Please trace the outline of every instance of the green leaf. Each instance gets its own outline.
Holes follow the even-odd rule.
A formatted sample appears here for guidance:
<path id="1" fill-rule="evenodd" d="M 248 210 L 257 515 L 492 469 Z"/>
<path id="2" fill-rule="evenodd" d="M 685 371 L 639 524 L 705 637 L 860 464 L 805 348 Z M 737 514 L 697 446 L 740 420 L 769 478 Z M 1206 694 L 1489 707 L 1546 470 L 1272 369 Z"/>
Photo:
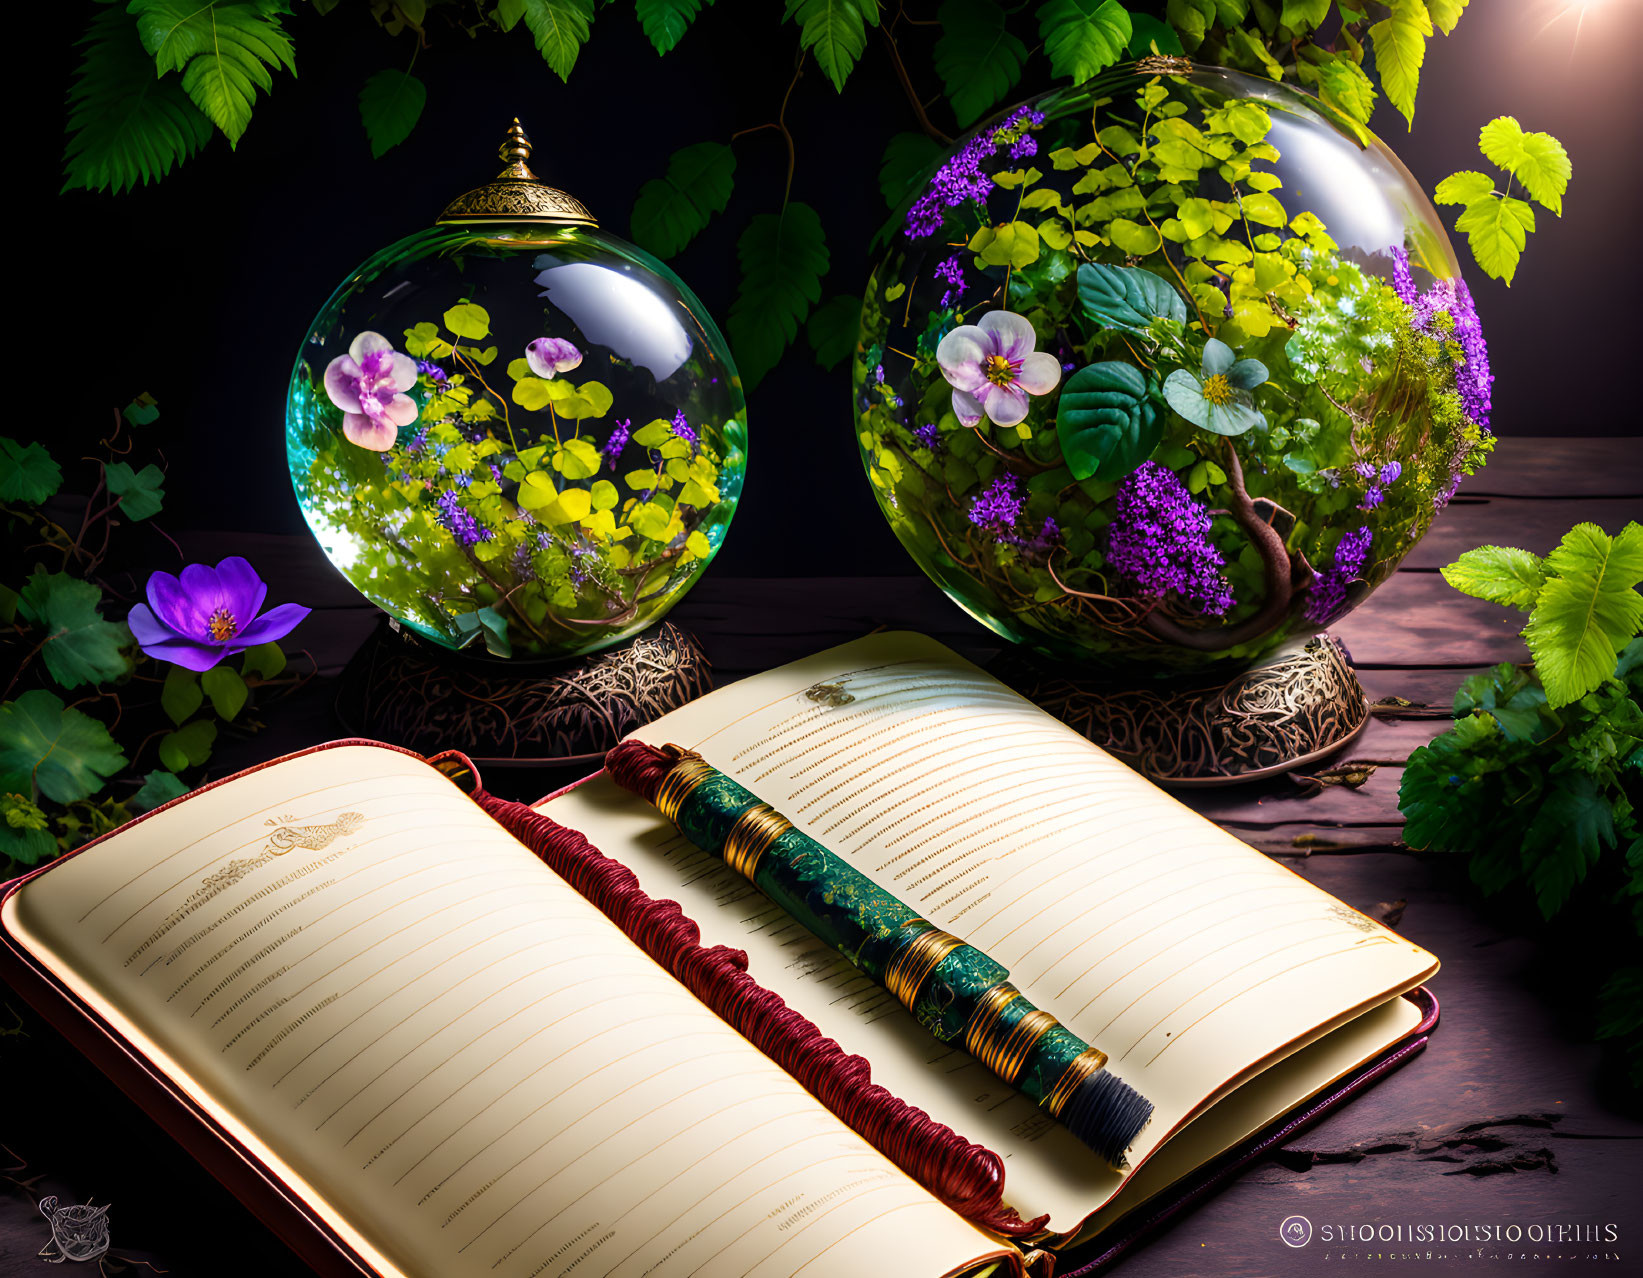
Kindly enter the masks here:
<path id="1" fill-rule="evenodd" d="M 659 55 L 666 55 L 676 46 L 704 4 L 711 4 L 713 0 L 637 0 L 636 9 L 642 29 Z"/>
<path id="2" fill-rule="evenodd" d="M 1456 222 L 1456 229 L 1466 234 L 1473 255 L 1487 275 L 1504 281 L 1510 287 L 1528 234 L 1535 229 L 1535 216 L 1532 205 L 1514 198 L 1489 196 L 1468 205 Z"/>
<path id="3" fill-rule="evenodd" d="M 1577 524 L 1543 561 L 1548 574 L 1524 634 L 1551 706 L 1557 708 L 1577 701 L 1609 678 L 1615 668 L 1617 653 L 1643 629 L 1643 596 L 1635 589 L 1643 579 L 1643 526 L 1633 521 L 1611 540 L 1595 523 Z"/>
<path id="4" fill-rule="evenodd" d="M 1326 104 L 1333 106 L 1360 124 L 1367 124 L 1372 116 L 1377 95 L 1372 81 L 1357 63 L 1344 56 L 1329 55 L 1315 66 L 1320 96 Z"/>
<path id="5" fill-rule="evenodd" d="M 561 80 L 567 80 L 577 60 L 581 48 L 587 41 L 594 16 L 594 0 L 500 0 L 497 14 L 507 29 L 522 18 L 540 54 Z"/>
<path id="6" fill-rule="evenodd" d="M 712 215 L 724 210 L 732 191 L 736 159 L 730 146 L 707 141 L 672 153 L 665 178 L 648 180 L 640 190 L 630 222 L 633 239 L 659 257 L 669 258 L 681 251 L 707 224 Z"/>
<path id="7" fill-rule="evenodd" d="M 127 462 L 105 463 L 104 476 L 109 492 L 119 499 L 119 505 L 128 518 L 138 522 L 155 514 L 163 507 L 165 473 L 156 465 L 150 464 L 135 473 Z"/>
<path id="8" fill-rule="evenodd" d="M 1547 576 L 1541 557 L 1517 548 L 1484 545 L 1463 553 L 1458 560 L 1442 569 L 1442 575 L 1448 584 L 1463 593 L 1526 611 L 1532 609 Z"/>
<path id="9" fill-rule="evenodd" d="M 1523 837 L 1525 855 L 1530 864 L 1528 879 L 1543 917 L 1549 919 L 1558 912 L 1601 855 L 1603 845 L 1614 846 L 1615 834 L 1612 811 L 1590 776 L 1564 773 L 1558 786 L 1548 794 L 1529 823 Z"/>
<path id="10" fill-rule="evenodd" d="M 1130 58 L 1137 59 L 1148 56 L 1155 51 L 1162 56 L 1182 56 L 1184 52 L 1180 38 L 1170 26 L 1149 14 L 1131 13 L 1132 35 L 1125 54 Z"/>
<path id="11" fill-rule="evenodd" d="M 0 857 L 9 857 L 11 861 L 24 865 L 33 865 L 57 855 L 60 846 L 49 830 L 30 828 L 12 828 L 0 822 Z"/>
<path id="12" fill-rule="evenodd" d="M 209 759 L 217 734 L 217 725 L 208 718 L 192 722 L 181 728 L 162 737 L 158 749 L 162 763 L 173 772 L 180 772 L 191 766 L 201 766 Z"/>
<path id="13" fill-rule="evenodd" d="M 62 477 L 60 467 L 43 446 L 35 442 L 24 444 L 10 438 L 0 437 L 0 501 L 40 504 L 55 494 L 60 489 Z"/>
<path id="14" fill-rule="evenodd" d="M 149 425 L 160 416 L 156 401 L 152 396 L 145 392 L 135 397 L 122 411 L 123 418 L 134 428 Z"/>
<path id="15" fill-rule="evenodd" d="M 1369 33 L 1382 86 L 1388 98 L 1412 126 L 1416 95 L 1427 42 L 1433 33 L 1432 21 L 1423 0 L 1389 0 L 1390 16 L 1370 27 Z"/>
<path id="16" fill-rule="evenodd" d="M 130 801 L 132 808 L 139 812 L 149 811 L 187 793 L 188 788 L 172 771 L 154 770 L 147 774 L 144 783 Z"/>
<path id="17" fill-rule="evenodd" d="M 153 55 L 160 75 L 180 70 L 182 90 L 235 146 L 248 125 L 258 90 L 272 90 L 272 69 L 296 70 L 291 42 L 280 26 L 274 5 L 253 1 L 238 3 L 192 0 L 132 0 L 129 10 L 136 15 L 138 31 L 144 47 Z"/>
<path id="18" fill-rule="evenodd" d="M 1076 83 L 1090 78 L 1118 61 L 1124 54 L 1134 32 L 1130 16 L 1118 0 L 1046 0 L 1038 9 L 1039 32 L 1054 75 L 1068 77 Z"/>
<path id="19" fill-rule="evenodd" d="M 820 68 L 837 90 L 841 92 L 845 81 L 866 47 L 866 26 L 878 26 L 878 0 L 787 0 L 784 19 L 799 23 L 801 47 L 812 52 Z"/>
<path id="20" fill-rule="evenodd" d="M 1084 316 L 1099 328 L 1117 328 L 1140 335 L 1146 335 L 1153 318 L 1165 318 L 1184 324 L 1188 316 L 1185 303 L 1173 286 L 1157 275 L 1144 269 L 1085 262 L 1077 271 L 1077 286 L 1079 301 Z"/>
<path id="21" fill-rule="evenodd" d="M 184 667 L 173 665 L 168 672 L 162 688 L 161 699 L 162 708 L 173 723 L 179 726 L 188 720 L 203 704 L 204 694 L 198 673 Z"/>
<path id="22" fill-rule="evenodd" d="M 371 76 L 365 83 L 358 96 L 359 111 L 373 157 L 378 158 L 407 139 L 419 119 L 426 104 L 426 87 L 418 78 L 408 72 L 396 69 L 384 69 Z"/>
<path id="23" fill-rule="evenodd" d="M 1152 454 L 1163 435 L 1144 375 L 1132 365 L 1118 362 L 1101 362 L 1081 368 L 1063 385 L 1058 404 L 1056 430 L 1061 452 L 1074 479 L 1114 482 L 1129 474 Z"/>
<path id="24" fill-rule="evenodd" d="M 194 155 L 211 137 L 211 123 L 188 98 L 177 77 L 157 78 L 154 60 L 147 52 L 130 17 L 116 7 L 99 7 L 80 43 L 85 51 L 68 95 L 69 107 L 64 163 L 65 181 L 62 189 L 121 192 L 162 179 L 177 165 Z"/>
<path id="25" fill-rule="evenodd" d="M 489 335 L 489 314 L 485 308 L 473 303 L 463 302 L 446 310 L 442 317 L 447 328 L 457 336 L 478 341 Z"/>
<path id="26" fill-rule="evenodd" d="M 830 371 L 850 356 L 856 347 L 860 334 L 862 303 L 860 298 L 848 294 L 833 297 L 814 311 L 807 322 L 806 333 L 820 366 Z"/>
<path id="27" fill-rule="evenodd" d="M 913 192 L 918 181 L 942 154 L 940 146 L 923 132 L 901 132 L 892 136 L 886 146 L 879 171 L 879 187 L 887 205 L 893 210 L 898 209 Z"/>
<path id="28" fill-rule="evenodd" d="M 1437 29 L 1444 35 L 1450 35 L 1458 23 L 1468 3 L 1468 0 L 1426 0 L 1428 10 Z"/>
<path id="29" fill-rule="evenodd" d="M 125 624 L 105 620 L 100 613 L 102 590 L 95 584 L 64 573 L 48 573 L 37 567 L 19 595 L 19 613 L 45 633 L 39 640 L 40 655 L 53 681 L 70 690 L 85 684 L 97 685 L 124 675 L 132 665 L 122 649 L 133 642 Z"/>
<path id="30" fill-rule="evenodd" d="M 66 707 L 59 697 L 43 689 L 34 689 L 0 706 L 0 788 L 30 797 L 36 790 L 47 798 L 67 805 L 102 790 L 104 779 L 114 775 L 126 765 L 125 756 L 102 723 L 76 709 Z"/>
<path id="31" fill-rule="evenodd" d="M 542 523 L 553 526 L 574 522 L 587 516 L 591 510 L 591 494 L 585 489 L 569 488 L 560 492 L 550 501 L 536 510 L 536 518 Z"/>
<path id="32" fill-rule="evenodd" d="M 1129 219 L 1117 218 L 1108 225 L 1108 234 L 1114 245 L 1130 257 L 1138 258 L 1150 255 L 1161 247 L 1163 241 L 1158 231 L 1151 226 L 1141 224 Z"/>
<path id="33" fill-rule="evenodd" d="M 1562 200 L 1572 175 L 1572 164 L 1565 148 L 1554 136 L 1543 132 L 1525 132 L 1514 117 L 1502 116 L 1485 125 L 1480 132 L 1480 149 L 1489 160 L 1518 179 L 1533 199 L 1557 215 L 1561 216 Z"/>
<path id="34" fill-rule="evenodd" d="M 794 200 L 779 214 L 758 214 L 740 238 L 738 248 L 742 280 L 728 320 L 731 340 L 745 383 L 752 388 L 775 366 L 820 295 L 820 280 L 829 268 L 830 258 L 820 220 L 811 206 Z"/>
<path id="35" fill-rule="evenodd" d="M 242 670 L 245 675 L 258 677 L 265 680 L 277 677 L 286 667 L 287 659 L 280 645 L 275 641 L 254 646 L 245 650 L 242 663 Z"/>
<path id="36" fill-rule="evenodd" d="M 1001 101 L 1018 83 L 1028 50 L 1021 40 L 1007 30 L 1005 9 L 993 0 L 944 0 L 937 13 L 942 30 L 934 48 L 934 62 L 960 126 L 967 127 Z"/>
<path id="37" fill-rule="evenodd" d="M 243 707 L 248 697 L 249 689 L 240 674 L 227 665 L 218 665 L 201 674 L 201 683 L 204 693 L 210 697 L 213 708 L 222 719 L 232 721 Z"/>
<path id="38" fill-rule="evenodd" d="M 1434 199 L 1437 203 L 1449 205 L 1453 204 L 1468 205 L 1493 195 L 1495 188 L 1494 180 L 1484 173 L 1469 170 L 1457 172 L 1442 180 L 1435 190 Z"/>
<path id="39" fill-rule="evenodd" d="M 1279 22 L 1297 35 L 1322 25 L 1329 12 L 1333 0 L 1283 0 Z"/>

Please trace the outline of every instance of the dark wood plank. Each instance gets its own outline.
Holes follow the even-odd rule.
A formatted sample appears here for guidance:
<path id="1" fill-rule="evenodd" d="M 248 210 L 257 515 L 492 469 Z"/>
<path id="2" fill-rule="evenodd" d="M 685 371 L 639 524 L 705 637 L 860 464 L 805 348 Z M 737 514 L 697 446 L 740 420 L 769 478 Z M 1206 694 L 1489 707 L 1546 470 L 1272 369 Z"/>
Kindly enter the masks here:
<path id="1" fill-rule="evenodd" d="M 1527 651 L 1518 633 L 1525 621 L 1520 613 L 1454 592 L 1437 573 L 1401 572 L 1394 575 L 1353 612 L 1330 629 L 1346 644 L 1356 667 L 1467 667 L 1527 659 Z"/>
<path id="2" fill-rule="evenodd" d="M 1441 568 L 1476 546 L 1490 544 L 1520 547 L 1542 555 L 1548 552 L 1576 522 L 1594 522 L 1612 534 L 1619 531 L 1628 521 L 1643 520 L 1643 495 L 1612 498 L 1457 498 L 1440 514 L 1426 535 L 1400 563 L 1400 570 Z"/>
<path id="3" fill-rule="evenodd" d="M 1634 436 L 1608 438 L 1502 437 L 1484 468 L 1463 482 L 1460 492 L 1467 495 L 1535 497 L 1643 497 L 1643 439 Z"/>

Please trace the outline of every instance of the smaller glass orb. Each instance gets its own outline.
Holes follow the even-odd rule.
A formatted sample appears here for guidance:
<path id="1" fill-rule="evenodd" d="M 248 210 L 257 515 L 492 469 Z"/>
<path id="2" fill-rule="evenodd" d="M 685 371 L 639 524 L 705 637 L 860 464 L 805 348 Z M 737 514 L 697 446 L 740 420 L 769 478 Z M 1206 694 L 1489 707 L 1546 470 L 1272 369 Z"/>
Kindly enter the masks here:
<path id="1" fill-rule="evenodd" d="M 721 546 L 741 491 L 746 463 L 746 417 L 741 382 L 723 338 L 697 298 L 666 266 L 636 247 L 595 227 L 523 222 L 435 226 L 382 250 L 350 275 L 316 317 L 295 362 L 285 412 L 288 461 L 300 507 L 325 552 L 355 587 L 400 623 L 437 644 L 515 657 L 552 658 L 590 652 L 624 640 L 658 619 L 687 591 Z"/>
<path id="2" fill-rule="evenodd" d="M 1489 448 L 1490 373 L 1476 314 L 1441 222 L 1417 183 L 1384 143 L 1307 95 L 1251 76 L 1174 59 L 1151 59 L 1036 99 L 989 122 L 957 145 L 913 192 L 868 285 L 854 379 L 855 430 L 870 483 L 891 527 L 923 570 L 959 604 L 1001 635 L 1099 671 L 1165 676 L 1248 664 L 1339 619 L 1389 576 Z"/>

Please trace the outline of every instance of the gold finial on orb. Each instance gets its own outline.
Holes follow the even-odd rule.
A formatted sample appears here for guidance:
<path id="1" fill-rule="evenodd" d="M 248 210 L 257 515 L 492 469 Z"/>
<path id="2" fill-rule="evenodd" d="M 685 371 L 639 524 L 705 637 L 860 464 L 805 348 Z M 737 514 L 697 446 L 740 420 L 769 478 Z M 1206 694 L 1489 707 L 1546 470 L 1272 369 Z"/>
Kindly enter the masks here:
<path id="1" fill-rule="evenodd" d="M 470 223 L 549 222 L 562 224 L 596 226 L 596 220 L 588 209 L 573 197 L 544 183 L 528 166 L 532 145 L 519 119 L 515 116 L 497 153 L 506 167 L 491 181 L 460 196 L 447 205 L 437 220 L 441 223 Z"/>
<path id="2" fill-rule="evenodd" d="M 498 153 L 506 167 L 500 176 L 534 179 L 535 175 L 527 166 L 532 149 L 532 145 L 519 120 L 515 116 Z"/>

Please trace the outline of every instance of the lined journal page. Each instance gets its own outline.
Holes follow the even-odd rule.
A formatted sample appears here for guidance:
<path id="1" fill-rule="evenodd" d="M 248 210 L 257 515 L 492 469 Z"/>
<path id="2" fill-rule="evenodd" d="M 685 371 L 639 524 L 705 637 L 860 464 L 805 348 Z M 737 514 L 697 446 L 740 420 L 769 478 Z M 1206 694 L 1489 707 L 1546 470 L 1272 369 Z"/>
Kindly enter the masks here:
<path id="1" fill-rule="evenodd" d="M 8 900 L 6 922 L 64 981 L 163 1064 L 229 1130 L 288 1177 L 382 1272 L 418 1275 L 780 1275 L 886 1271 L 938 1277 L 998 1248 L 914 1184 L 692 997 L 597 911 L 425 763 L 387 749 L 347 746 L 301 757 L 197 795 L 53 869 Z"/>
<path id="2" fill-rule="evenodd" d="M 1138 1160 L 1203 1104 L 1275 1057 L 1422 980 L 1437 966 L 1433 957 L 1222 831 L 937 642 L 913 634 L 881 634 L 731 686 L 668 716 L 635 735 L 691 747 L 941 927 L 973 943 L 1002 963 L 1029 998 L 1111 1057 L 1109 1068 L 1144 1092 L 1158 1108 L 1131 1155 Z"/>

